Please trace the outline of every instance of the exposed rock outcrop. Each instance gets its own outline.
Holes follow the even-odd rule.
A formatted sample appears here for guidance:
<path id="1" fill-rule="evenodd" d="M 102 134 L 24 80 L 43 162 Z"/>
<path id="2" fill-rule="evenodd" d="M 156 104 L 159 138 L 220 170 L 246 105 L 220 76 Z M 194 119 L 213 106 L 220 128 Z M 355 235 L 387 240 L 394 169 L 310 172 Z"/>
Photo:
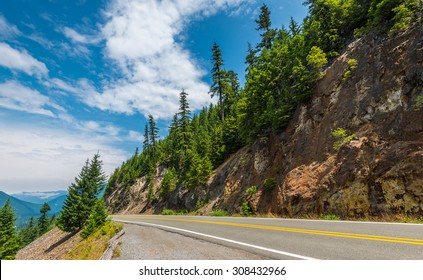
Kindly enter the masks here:
<path id="1" fill-rule="evenodd" d="M 159 212 L 165 207 L 177 207 L 192 210 L 201 206 L 200 212 L 207 213 L 213 209 L 224 209 L 237 213 L 242 203 L 246 200 L 254 212 L 298 216 L 310 213 L 315 214 L 330 213 L 342 216 L 364 216 L 401 213 L 423 215 L 423 109 L 414 107 L 418 97 L 423 95 L 423 32 L 418 26 L 405 33 L 392 38 L 371 35 L 357 40 L 350 44 L 345 52 L 333 62 L 317 85 L 313 97 L 310 102 L 299 107 L 286 130 L 281 135 L 272 135 L 258 139 L 252 147 L 242 149 L 230 158 L 215 171 L 204 188 L 191 191 L 178 188 L 169 200 L 152 203 L 145 202 L 147 190 L 143 177 L 130 189 L 117 189 L 106 199 L 109 205 L 120 203 L 120 207 L 113 207 L 116 211 L 128 213 Z M 350 134 L 355 134 L 354 139 L 337 150 L 333 148 L 334 139 L 331 132 L 337 128 L 343 128 Z M 356 59 L 359 67 L 349 76 L 344 76 L 350 59 Z M 244 190 L 253 185 L 258 187 L 257 192 L 247 197 Z M 264 187 L 267 178 L 277 183 L 273 188 Z M 157 193 L 160 184 L 155 184 Z"/>

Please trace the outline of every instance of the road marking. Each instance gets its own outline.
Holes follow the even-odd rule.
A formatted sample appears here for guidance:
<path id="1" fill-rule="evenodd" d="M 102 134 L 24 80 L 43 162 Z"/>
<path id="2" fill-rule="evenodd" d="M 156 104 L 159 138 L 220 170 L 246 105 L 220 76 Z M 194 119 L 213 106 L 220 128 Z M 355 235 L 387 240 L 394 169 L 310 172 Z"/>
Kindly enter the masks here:
<path id="1" fill-rule="evenodd" d="M 253 224 L 248 224 L 228 222 L 215 221 L 203 220 L 197 220 L 178 218 L 166 218 L 138 216 L 126 217 L 128 216 L 114 216 L 117 217 L 121 217 L 127 219 L 134 218 L 138 219 L 162 221 L 176 221 L 192 223 L 199 223 L 230 226 L 237 227 L 259 229 L 288 232 L 307 234 L 316 235 L 336 237 L 356 239 L 385 242 L 406 244 L 411 245 L 418 245 L 423 246 L 423 239 L 404 238 L 363 234 L 359 234 L 342 232 L 336 232 L 317 230 L 313 230 L 297 228 L 290 228 L 274 226 L 270 226 Z"/>
<path id="2" fill-rule="evenodd" d="M 250 244 L 229 239 L 219 237 L 201 233 L 183 229 L 156 224 L 149 223 L 136 221 L 132 221 L 124 220 L 114 219 L 115 221 L 135 224 L 161 228 L 178 232 L 182 232 L 200 236 L 204 237 L 218 240 L 239 245 L 260 250 L 277 254 L 296 258 L 306 260 L 318 260 L 314 258 L 291 253 L 277 250 L 264 247 Z"/>

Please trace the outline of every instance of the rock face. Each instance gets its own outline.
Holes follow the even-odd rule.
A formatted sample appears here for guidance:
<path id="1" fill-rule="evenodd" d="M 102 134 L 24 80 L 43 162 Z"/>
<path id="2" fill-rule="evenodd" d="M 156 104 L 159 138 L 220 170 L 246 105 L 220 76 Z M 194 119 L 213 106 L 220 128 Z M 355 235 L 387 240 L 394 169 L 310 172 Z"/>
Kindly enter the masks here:
<path id="1" fill-rule="evenodd" d="M 252 211 L 258 213 L 270 213 L 293 216 L 329 213 L 347 217 L 392 214 L 397 213 L 423 215 L 423 108 L 416 107 L 418 97 L 423 95 L 423 31 L 417 27 L 401 35 L 391 38 L 369 35 L 350 44 L 345 52 L 333 62 L 317 85 L 313 97 L 310 102 L 299 107 L 286 130 L 282 134 L 259 138 L 252 147 L 241 149 L 214 172 L 203 189 L 190 192 L 178 188 L 170 200 L 149 204 L 143 198 L 143 177 L 129 190 L 118 189 L 106 199 L 110 205 L 116 201 L 132 201 L 114 209 L 119 212 L 137 213 L 146 211 L 159 212 L 165 207 L 177 207 L 192 210 L 199 207 L 199 213 L 207 213 L 213 209 L 224 209 L 231 212 L 239 212 L 242 203 L 247 202 Z M 332 131 L 341 127 L 356 137 L 336 151 L 333 146 L 336 140 L 332 135 Z M 344 75 L 349 69 L 348 62 L 354 58 L 359 64 L 350 75 Z M 245 189 L 257 185 L 257 191 L 246 196 Z"/>

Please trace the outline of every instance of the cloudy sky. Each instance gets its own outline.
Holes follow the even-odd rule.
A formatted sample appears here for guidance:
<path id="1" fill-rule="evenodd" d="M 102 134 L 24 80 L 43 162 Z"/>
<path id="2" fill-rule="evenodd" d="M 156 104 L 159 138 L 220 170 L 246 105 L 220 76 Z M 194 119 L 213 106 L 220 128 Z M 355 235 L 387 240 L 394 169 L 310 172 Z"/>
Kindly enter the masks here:
<path id="1" fill-rule="evenodd" d="M 194 111 L 213 101 L 208 94 L 210 82 L 210 48 L 215 40 L 221 45 L 226 69 L 234 69 L 243 80 L 245 66 L 244 62 L 248 42 L 256 44 L 259 39 L 254 20 L 258 16 L 261 3 L 265 3 L 272 9 L 272 22 L 275 27 L 287 25 L 291 16 L 301 22 L 308 9 L 302 5 L 303 1 L 275 0 L 264 1 L 248 0 L 102 0 L 95 1 L 81 0 L 70 1 L 50 0 L 7 0 L 0 2 L 0 190 L 9 193 L 66 189 L 80 170 L 85 160 L 99 151 L 104 164 L 104 170 L 109 174 L 134 152 L 135 148 L 141 146 L 145 117 L 151 114 L 158 120 L 161 137 L 165 136 L 170 119 L 177 110 L 179 92 L 183 89 L 189 93 L 190 106 Z"/>

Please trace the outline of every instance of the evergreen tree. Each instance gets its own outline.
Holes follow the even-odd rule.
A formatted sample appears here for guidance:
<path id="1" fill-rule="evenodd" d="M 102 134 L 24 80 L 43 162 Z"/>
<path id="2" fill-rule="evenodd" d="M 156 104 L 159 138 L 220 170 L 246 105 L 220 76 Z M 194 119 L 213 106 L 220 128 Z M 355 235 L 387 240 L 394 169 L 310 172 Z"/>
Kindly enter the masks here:
<path id="1" fill-rule="evenodd" d="M 257 21 L 256 19 L 257 26 L 257 30 L 261 31 L 263 32 L 259 35 L 262 37 L 262 40 L 258 47 L 259 50 L 263 49 L 270 49 L 271 46 L 276 33 L 275 29 L 271 29 L 270 11 L 265 3 L 260 7 L 261 12 Z"/>
<path id="2" fill-rule="evenodd" d="M 51 223 L 50 219 L 48 217 L 47 212 L 51 210 L 51 208 L 48 203 L 45 202 L 42 206 L 40 210 L 41 216 L 38 220 L 38 223 L 39 235 L 43 235 L 45 233 L 50 229 Z"/>
<path id="3" fill-rule="evenodd" d="M 10 202 L 8 198 L 3 206 L 0 210 L 0 259 L 7 260 L 14 259 L 17 252 L 20 248 L 20 242 L 16 231 L 15 220 L 15 214 Z"/>
<path id="4" fill-rule="evenodd" d="M 180 102 L 179 111 L 179 117 L 180 117 L 179 121 L 178 142 L 183 156 L 185 156 L 186 155 L 190 145 L 191 139 L 190 121 L 191 119 L 189 105 L 187 98 L 188 94 L 183 90 L 180 94 L 179 104 Z"/>
<path id="5" fill-rule="evenodd" d="M 22 245 L 23 247 L 27 245 L 39 237 L 38 228 L 39 228 L 33 216 L 32 218 L 31 216 L 30 220 L 24 229 L 21 230 L 20 234 L 20 238 L 22 242 Z"/>
<path id="6" fill-rule="evenodd" d="M 102 163 L 99 158 L 100 156 L 97 152 L 91 161 L 87 160 L 79 175 L 78 176 L 68 189 L 68 194 L 61 212 L 58 219 L 58 226 L 63 230 L 69 232 L 75 231 L 83 228 L 86 223 L 93 208 L 97 200 L 97 195 L 103 190 L 105 183 L 105 176 L 102 170 Z"/>
<path id="7" fill-rule="evenodd" d="M 144 133 L 143 150 L 143 151 L 147 151 L 147 150 L 150 146 L 150 141 L 149 130 L 148 123 L 146 123 Z"/>
<path id="8" fill-rule="evenodd" d="M 96 201 L 88 219 L 81 233 L 81 237 L 85 238 L 92 234 L 93 233 L 99 228 L 104 225 L 106 221 L 108 216 L 106 208 L 104 204 L 104 200 L 96 199 Z"/>
<path id="9" fill-rule="evenodd" d="M 151 154 L 154 161 L 158 160 L 157 159 L 157 142 L 159 137 L 158 135 L 158 131 L 159 131 L 154 120 L 154 117 L 151 115 L 149 115 L 149 136 L 150 140 L 149 141 L 151 150 Z"/>
<path id="10" fill-rule="evenodd" d="M 225 115 L 224 110 L 224 106 L 225 82 L 226 84 L 225 78 L 226 72 L 223 68 L 223 61 L 220 46 L 215 42 L 212 48 L 212 59 L 213 67 L 211 71 L 213 83 L 210 89 L 211 97 L 218 95 L 219 99 L 219 104 L 221 111 L 221 119 L 223 122 Z"/>
<path id="11" fill-rule="evenodd" d="M 290 18 L 290 23 L 289 27 L 290 35 L 293 37 L 300 34 L 301 32 L 301 28 L 299 24 L 295 21 L 293 17 Z"/>
<path id="12" fill-rule="evenodd" d="M 270 11 L 265 3 L 260 8 L 260 12 L 261 10 L 259 17 L 255 22 L 256 22 L 258 26 L 257 29 L 259 31 L 265 31 L 263 32 L 269 31 L 271 26 Z"/>

